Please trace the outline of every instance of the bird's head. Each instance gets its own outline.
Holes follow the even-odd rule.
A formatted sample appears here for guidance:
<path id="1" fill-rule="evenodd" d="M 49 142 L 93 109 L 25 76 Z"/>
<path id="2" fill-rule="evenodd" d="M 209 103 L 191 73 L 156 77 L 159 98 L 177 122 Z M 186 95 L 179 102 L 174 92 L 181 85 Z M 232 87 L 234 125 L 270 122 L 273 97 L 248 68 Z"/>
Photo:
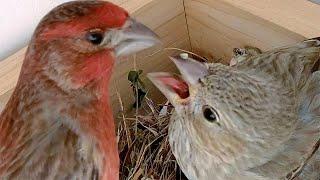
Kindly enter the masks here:
<path id="1" fill-rule="evenodd" d="M 127 11 L 109 2 L 103 1 L 93 1 L 74 1 L 63 4 L 55 8 L 46 15 L 41 21 L 36 29 L 30 44 L 24 65 L 23 72 L 25 74 L 39 72 L 44 72 L 48 77 L 56 82 L 65 89 L 76 89 L 84 86 L 93 80 L 103 77 L 109 77 L 116 58 L 128 55 L 150 47 L 159 42 L 157 35 L 148 28 L 130 17 Z"/>
<path id="2" fill-rule="evenodd" d="M 277 135 L 282 133 L 284 125 L 281 124 L 281 119 L 288 115 L 288 108 L 291 107 L 290 103 L 286 105 L 284 101 L 285 97 L 280 97 L 280 89 L 278 84 L 271 84 L 265 79 L 253 75 L 222 64 L 211 64 L 201 63 L 191 58 L 171 57 L 171 58 L 181 72 L 182 78 L 166 73 L 150 73 L 148 77 L 168 99 L 175 108 L 176 118 L 171 121 L 180 121 L 181 127 L 180 131 L 185 131 L 188 136 L 186 137 L 193 146 L 216 156 L 217 161 L 222 161 L 230 163 L 238 157 L 253 153 L 259 153 L 259 150 L 277 144 L 283 138 Z M 275 123 L 280 127 L 274 127 Z"/>

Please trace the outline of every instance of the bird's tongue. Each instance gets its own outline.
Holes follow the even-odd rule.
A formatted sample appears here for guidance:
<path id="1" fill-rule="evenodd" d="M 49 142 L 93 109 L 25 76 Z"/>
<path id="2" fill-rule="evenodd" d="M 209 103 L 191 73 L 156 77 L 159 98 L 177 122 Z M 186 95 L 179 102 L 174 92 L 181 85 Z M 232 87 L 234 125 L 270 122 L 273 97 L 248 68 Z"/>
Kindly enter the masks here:
<path id="1" fill-rule="evenodd" d="M 179 77 L 178 77 L 171 75 L 165 75 L 167 76 L 162 76 L 158 77 L 159 81 L 163 83 L 165 85 L 170 88 L 176 93 L 178 94 L 180 98 L 184 99 L 188 97 L 189 97 L 189 89 L 188 85 L 184 80 Z"/>

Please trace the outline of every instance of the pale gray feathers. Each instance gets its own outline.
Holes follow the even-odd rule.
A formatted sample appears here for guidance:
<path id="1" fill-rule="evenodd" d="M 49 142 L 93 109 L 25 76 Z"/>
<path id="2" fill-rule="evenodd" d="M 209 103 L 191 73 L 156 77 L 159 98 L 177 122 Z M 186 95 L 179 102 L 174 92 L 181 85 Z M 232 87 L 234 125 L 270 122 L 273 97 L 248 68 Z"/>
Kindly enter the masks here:
<path id="1" fill-rule="evenodd" d="M 190 88 L 190 105 L 177 105 L 175 114 L 172 118 L 171 126 L 169 130 L 171 146 L 180 166 L 187 176 L 192 179 L 285 179 L 286 176 L 306 162 L 309 162 L 302 170 L 302 174 L 297 178 L 309 180 L 318 180 L 320 172 L 319 151 L 309 160 L 309 156 L 320 137 L 320 74 L 318 70 L 320 55 L 320 40 L 308 40 L 292 46 L 280 48 L 256 55 L 248 57 L 234 66 L 230 67 L 218 64 L 209 64 L 209 73 L 206 77 L 201 79 L 199 84 Z M 221 116 L 221 127 L 204 124 L 198 108 L 208 104 L 217 110 Z"/>

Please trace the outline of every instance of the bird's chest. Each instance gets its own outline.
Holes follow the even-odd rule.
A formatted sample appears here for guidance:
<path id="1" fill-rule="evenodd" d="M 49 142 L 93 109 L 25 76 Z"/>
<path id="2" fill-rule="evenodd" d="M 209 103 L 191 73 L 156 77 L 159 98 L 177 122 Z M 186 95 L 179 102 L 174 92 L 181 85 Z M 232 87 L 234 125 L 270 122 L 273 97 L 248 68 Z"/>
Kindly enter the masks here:
<path id="1" fill-rule="evenodd" d="M 27 147 L 25 147 L 23 153 L 17 153 L 17 157 L 13 160 L 11 168 L 8 171 L 7 176 L 3 179 L 77 179 L 89 179 L 95 177 L 99 177 L 99 172 L 101 165 L 99 161 L 100 157 L 100 153 L 96 148 L 94 141 L 80 137 L 69 130 L 62 127 L 49 134 L 49 136 L 44 137 L 34 138 Z"/>

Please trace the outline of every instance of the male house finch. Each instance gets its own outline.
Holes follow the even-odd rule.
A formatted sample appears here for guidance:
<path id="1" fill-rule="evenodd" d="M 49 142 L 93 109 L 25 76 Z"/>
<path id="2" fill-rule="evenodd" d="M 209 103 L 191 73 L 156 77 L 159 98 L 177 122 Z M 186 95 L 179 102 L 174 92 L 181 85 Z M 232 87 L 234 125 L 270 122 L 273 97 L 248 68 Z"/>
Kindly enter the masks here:
<path id="1" fill-rule="evenodd" d="M 149 47 L 158 42 L 157 37 L 153 32 L 143 25 L 130 18 L 125 10 L 111 3 L 103 1 L 75 1 L 58 6 L 42 19 L 35 31 L 26 54 L 18 83 L 10 99 L 0 117 L 0 179 L 96 179 L 115 180 L 119 178 L 119 163 L 114 123 L 111 108 L 108 98 L 108 85 L 114 64 L 117 57 L 130 54 Z"/>
<path id="2" fill-rule="evenodd" d="M 168 73 L 150 73 L 149 77 L 171 102 L 175 107 L 175 111 L 171 118 L 169 130 L 169 139 L 172 150 L 181 168 L 189 179 L 200 180 L 263 180 L 287 179 L 320 180 L 320 154 L 318 149 L 320 142 L 320 74 L 318 70 L 320 61 L 320 40 L 314 39 L 305 41 L 289 47 L 285 47 L 247 57 L 231 67 L 220 64 L 204 64 L 189 58 L 172 58 L 180 71 L 183 79 L 174 76 Z"/>

